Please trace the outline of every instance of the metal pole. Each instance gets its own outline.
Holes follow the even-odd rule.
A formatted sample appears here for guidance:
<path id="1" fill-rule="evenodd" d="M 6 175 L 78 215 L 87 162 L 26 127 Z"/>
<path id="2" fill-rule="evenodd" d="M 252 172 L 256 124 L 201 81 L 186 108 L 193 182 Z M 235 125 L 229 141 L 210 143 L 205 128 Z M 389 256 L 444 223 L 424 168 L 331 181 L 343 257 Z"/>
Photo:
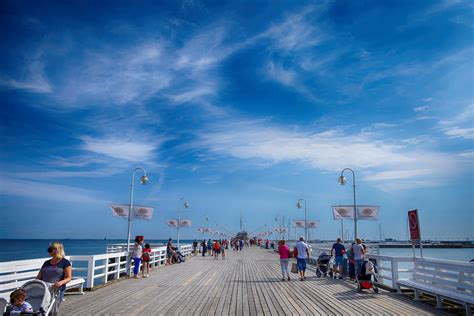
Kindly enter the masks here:
<path id="1" fill-rule="evenodd" d="M 307 213 L 306 200 L 304 200 L 305 204 L 305 242 L 308 242 L 308 236 L 307 221 Z"/>
<path id="2" fill-rule="evenodd" d="M 128 268 L 130 264 L 129 251 L 130 246 L 131 228 L 131 217 L 133 206 L 133 195 L 134 179 L 135 169 L 132 173 L 132 177 L 130 195 L 130 201 L 129 205 L 130 205 L 128 217 L 128 224 L 127 243 L 127 249 L 126 247 L 127 255 L 127 266 Z M 129 272 L 130 271 L 127 271 L 127 275 Z"/>
<path id="3" fill-rule="evenodd" d="M 351 170 L 353 175 L 353 191 L 354 209 L 354 231 L 355 239 L 358 238 L 357 225 L 357 214 L 356 197 L 356 185 L 355 174 L 353 170 Z"/>
<path id="4" fill-rule="evenodd" d="M 183 199 L 184 201 L 184 198 L 181 198 L 178 203 L 178 212 L 177 229 L 177 248 L 179 252 L 180 250 L 180 204 Z"/>
<path id="5" fill-rule="evenodd" d="M 343 219 L 341 219 L 341 235 L 342 243 L 344 243 L 344 230 L 343 230 L 344 228 L 343 223 Z"/>

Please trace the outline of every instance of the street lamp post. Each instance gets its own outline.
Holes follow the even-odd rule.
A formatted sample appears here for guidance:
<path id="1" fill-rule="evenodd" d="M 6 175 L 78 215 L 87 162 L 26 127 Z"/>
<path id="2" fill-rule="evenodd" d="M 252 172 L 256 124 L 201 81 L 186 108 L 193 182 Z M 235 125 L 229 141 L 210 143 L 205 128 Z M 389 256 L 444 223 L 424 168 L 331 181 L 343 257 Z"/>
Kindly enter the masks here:
<path id="1" fill-rule="evenodd" d="M 140 183 L 143 185 L 147 184 L 148 180 L 149 180 L 147 176 L 146 171 L 142 168 L 135 168 L 132 173 L 131 187 L 130 192 L 130 206 L 128 216 L 128 223 L 127 244 L 127 253 L 129 253 L 130 244 L 131 230 L 131 223 L 133 207 L 133 196 L 134 190 L 133 192 L 134 184 L 134 180 L 135 172 L 140 171 L 144 174 L 143 175 L 140 179 Z"/>
<path id="2" fill-rule="evenodd" d="M 298 209 L 301 209 L 302 206 L 301 201 L 304 201 L 305 220 L 305 242 L 308 242 L 308 237 L 307 220 L 307 212 L 306 201 L 304 199 L 300 198 L 297 203 L 297 205 L 296 205 Z"/>
<path id="3" fill-rule="evenodd" d="M 355 173 L 352 169 L 348 168 L 346 168 L 341 171 L 341 174 L 338 180 L 339 184 L 341 185 L 345 185 L 347 181 L 343 174 L 344 174 L 345 171 L 349 171 L 352 173 L 353 179 L 353 197 L 354 217 L 354 239 L 358 238 L 357 225 L 357 217 L 356 198 L 356 184 Z"/>
<path id="4" fill-rule="evenodd" d="M 177 246 L 179 252 L 180 250 L 180 204 L 182 200 L 185 200 L 185 198 L 181 198 L 178 203 L 178 212 L 177 229 Z M 186 200 L 183 205 L 186 208 L 190 207 L 189 206 L 189 204 Z"/>

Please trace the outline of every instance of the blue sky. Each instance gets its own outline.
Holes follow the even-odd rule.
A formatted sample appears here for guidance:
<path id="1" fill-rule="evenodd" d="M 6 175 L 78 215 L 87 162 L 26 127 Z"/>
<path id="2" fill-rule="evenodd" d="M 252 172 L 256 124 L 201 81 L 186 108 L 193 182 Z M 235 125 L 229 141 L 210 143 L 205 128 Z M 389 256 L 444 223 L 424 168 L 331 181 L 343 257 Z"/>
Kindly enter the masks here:
<path id="1" fill-rule="evenodd" d="M 143 166 L 151 179 L 147 186 L 136 186 L 135 203 L 156 207 L 153 221 L 135 221 L 132 232 L 152 238 L 165 238 L 175 234 L 164 222 L 176 217 L 177 201 L 184 196 L 192 206 L 181 214 L 199 227 L 207 215 L 211 228 L 220 225 L 230 232 L 237 232 L 241 211 L 245 230 L 252 231 L 265 224 L 275 226 L 275 216 L 301 220 L 304 214 L 294 206 L 299 198 L 307 199 L 309 218 L 320 220 L 321 227 L 313 233 L 318 238 L 335 238 L 340 234 L 338 222 L 333 221 L 330 205 L 352 203 L 351 185 L 338 186 L 337 179 L 342 168 L 349 167 L 356 171 L 359 203 L 381 205 L 379 222 L 360 222 L 361 237 L 375 238 L 380 223 L 386 237 L 405 238 L 406 211 L 419 208 L 424 238 L 473 238 L 473 172 L 474 104 L 473 94 L 474 8 L 470 1 L 243 1 L 221 2 L 185 1 L 98 1 L 1 1 L 0 20 L 1 180 L 0 184 L 1 222 L 0 238 L 125 238 L 127 221 L 112 217 L 106 203 L 128 203 L 131 169 Z M 182 238 L 195 238 L 195 228 L 184 230 Z M 352 224 L 346 221 L 346 227 L 351 234 Z"/>

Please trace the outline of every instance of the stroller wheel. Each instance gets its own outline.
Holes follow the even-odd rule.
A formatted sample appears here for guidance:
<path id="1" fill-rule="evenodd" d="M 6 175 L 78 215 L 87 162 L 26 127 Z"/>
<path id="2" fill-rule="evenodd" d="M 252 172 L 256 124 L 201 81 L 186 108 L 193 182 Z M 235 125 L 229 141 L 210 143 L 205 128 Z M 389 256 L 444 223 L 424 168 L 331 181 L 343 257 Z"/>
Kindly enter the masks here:
<path id="1" fill-rule="evenodd" d="M 378 288 L 375 288 L 374 286 L 374 291 L 375 293 L 379 293 L 379 292 Z"/>

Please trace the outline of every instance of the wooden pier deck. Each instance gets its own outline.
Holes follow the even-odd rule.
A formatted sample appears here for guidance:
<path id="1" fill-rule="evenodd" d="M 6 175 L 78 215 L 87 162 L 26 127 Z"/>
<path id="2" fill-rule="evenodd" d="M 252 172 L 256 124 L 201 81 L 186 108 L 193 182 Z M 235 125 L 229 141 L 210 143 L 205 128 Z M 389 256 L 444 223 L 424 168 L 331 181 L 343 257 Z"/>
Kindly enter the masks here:
<path id="1" fill-rule="evenodd" d="M 316 278 L 314 271 L 307 271 L 307 280 L 301 283 L 294 273 L 292 281 L 282 282 L 278 257 L 274 252 L 255 247 L 247 247 L 241 252 L 226 251 L 226 260 L 213 260 L 212 258 L 199 256 L 189 258 L 186 263 L 158 268 L 151 273 L 150 278 L 144 279 L 128 279 L 111 284 L 82 296 L 76 295 L 66 296 L 66 300 L 61 307 L 61 315 L 294 315 L 298 314 L 313 315 L 447 315 L 448 313 L 425 303 L 415 302 L 404 296 L 382 290 L 379 294 L 367 293 L 356 293 L 356 285 L 348 282 L 326 278 Z"/>

